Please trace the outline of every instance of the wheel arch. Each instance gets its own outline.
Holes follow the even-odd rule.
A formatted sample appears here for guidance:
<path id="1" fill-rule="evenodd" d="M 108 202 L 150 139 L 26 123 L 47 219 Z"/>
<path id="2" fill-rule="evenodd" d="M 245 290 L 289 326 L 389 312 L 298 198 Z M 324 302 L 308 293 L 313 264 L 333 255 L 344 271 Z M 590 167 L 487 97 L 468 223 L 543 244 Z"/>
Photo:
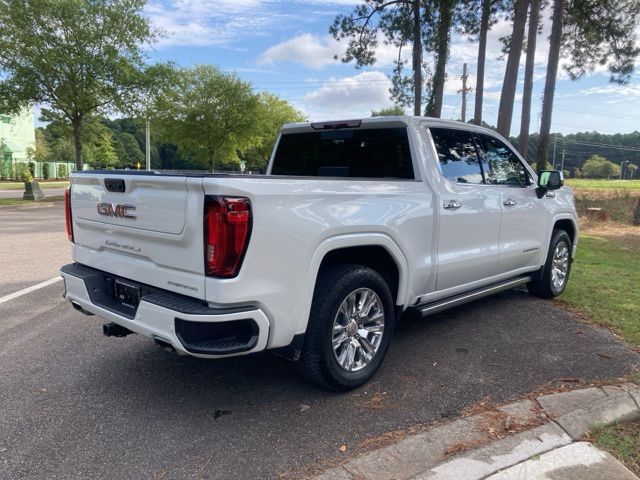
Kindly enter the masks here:
<path id="1" fill-rule="evenodd" d="M 572 250 L 571 254 L 573 259 L 575 254 L 578 235 L 578 225 L 575 216 L 568 213 L 563 214 L 559 214 L 553 217 L 552 224 L 552 228 L 547 232 L 546 243 L 543 250 L 541 258 L 541 266 L 543 266 L 548 254 L 550 244 L 554 230 L 559 228 L 566 231 L 570 238 L 572 243 Z"/>
<path id="2" fill-rule="evenodd" d="M 309 292 L 309 312 L 315 290 L 318 277 L 323 268 L 343 263 L 353 263 L 368 266 L 379 272 L 385 279 L 389 285 L 396 306 L 405 305 L 408 293 L 409 270 L 407 261 L 398 245 L 387 235 L 375 233 L 373 234 L 355 234 L 329 238 L 321 243 L 316 250 L 311 262 L 307 282 Z M 305 331 L 308 320 L 308 318 L 301 319 L 298 331 Z"/>
<path id="3" fill-rule="evenodd" d="M 562 218 L 560 219 L 556 219 L 554 223 L 554 229 L 561 229 L 567 232 L 570 238 L 573 246 L 575 242 L 577 234 L 577 229 L 575 224 L 573 220 L 569 218 Z"/>

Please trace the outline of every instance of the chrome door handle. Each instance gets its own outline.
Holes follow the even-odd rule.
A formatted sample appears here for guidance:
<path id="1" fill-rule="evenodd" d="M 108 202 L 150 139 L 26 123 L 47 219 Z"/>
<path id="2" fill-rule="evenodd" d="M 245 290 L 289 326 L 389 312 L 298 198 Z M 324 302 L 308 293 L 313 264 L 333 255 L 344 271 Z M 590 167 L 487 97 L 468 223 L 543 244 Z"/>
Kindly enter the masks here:
<path id="1" fill-rule="evenodd" d="M 504 207 L 505 206 L 514 206 L 518 203 L 514 200 L 512 199 L 508 199 L 503 202 Z"/>
<path id="2" fill-rule="evenodd" d="M 455 200 L 451 200 L 446 202 L 445 202 L 443 206 L 446 209 L 457 209 L 461 207 L 461 203 L 459 201 Z"/>

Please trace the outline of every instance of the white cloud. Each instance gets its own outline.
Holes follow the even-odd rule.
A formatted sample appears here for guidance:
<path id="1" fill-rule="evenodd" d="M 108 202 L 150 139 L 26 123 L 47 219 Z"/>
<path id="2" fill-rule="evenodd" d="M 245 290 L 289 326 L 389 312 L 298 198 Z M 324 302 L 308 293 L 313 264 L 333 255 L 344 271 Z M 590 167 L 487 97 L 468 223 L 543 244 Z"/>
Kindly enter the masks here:
<path id="1" fill-rule="evenodd" d="M 269 48 L 261 54 L 258 60 L 258 65 L 273 65 L 278 62 L 288 61 L 300 63 L 309 68 L 316 69 L 338 62 L 334 57 L 342 54 L 344 47 L 330 37 L 322 38 L 308 33 L 304 33 Z"/>
<path id="2" fill-rule="evenodd" d="M 319 36 L 305 33 L 270 47 L 260 55 L 258 61 L 259 65 L 272 65 L 278 62 L 296 62 L 313 69 L 319 69 L 326 66 L 338 63 L 341 60 L 336 60 L 336 55 L 339 59 L 343 55 L 347 45 L 346 41 L 338 41 L 329 36 Z M 375 53 L 377 67 L 385 68 L 391 65 L 396 61 L 398 52 L 395 46 L 386 44 L 381 34 Z M 410 54 L 412 48 L 408 46 L 403 49 L 403 58 L 407 58 Z"/>
<path id="3" fill-rule="evenodd" d="M 640 97 L 640 84 L 620 85 L 611 84 L 611 85 L 593 87 L 581 90 L 577 93 L 584 96 L 595 95 L 622 96 L 620 97 Z"/>
<path id="4" fill-rule="evenodd" d="M 159 48 L 170 46 L 196 46 L 225 45 L 247 37 L 265 36 L 270 28 L 281 28 L 285 23 L 309 21 L 308 10 L 312 8 L 342 7 L 359 4 L 359 0 L 297 0 L 289 2 L 279 2 L 275 0 L 150 0 L 145 8 L 145 12 L 153 25 L 166 34 L 158 43 Z"/>
<path id="5" fill-rule="evenodd" d="M 145 12 L 153 25 L 161 30 L 164 34 L 157 44 L 159 48 L 170 46 L 191 46 L 224 45 L 246 34 L 247 31 L 261 33 L 268 26 L 276 22 L 277 15 L 264 15 L 254 14 L 263 8 L 264 1 L 260 0 L 202 0 L 198 1 L 178 0 L 156 0 L 149 3 L 145 8 Z"/>
<path id="6" fill-rule="evenodd" d="M 391 83 L 385 74 L 379 71 L 365 71 L 354 76 L 339 78 L 331 77 L 323 86 L 304 95 L 300 106 L 310 118 L 316 120 L 334 118 L 369 116 L 372 110 L 377 110 L 392 105 L 390 98 L 389 90 Z"/>

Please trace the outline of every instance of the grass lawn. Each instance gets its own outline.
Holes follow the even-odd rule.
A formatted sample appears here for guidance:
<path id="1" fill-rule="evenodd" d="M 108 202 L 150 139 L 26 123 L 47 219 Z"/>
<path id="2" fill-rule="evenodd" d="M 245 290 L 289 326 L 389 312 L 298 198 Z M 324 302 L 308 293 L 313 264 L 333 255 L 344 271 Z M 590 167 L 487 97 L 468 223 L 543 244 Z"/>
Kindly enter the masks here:
<path id="1" fill-rule="evenodd" d="M 595 444 L 599 447 L 609 452 L 628 467 L 632 472 L 640 476 L 640 422 L 633 422 L 631 423 L 624 423 L 596 429 L 594 433 Z"/>
<path id="2" fill-rule="evenodd" d="M 51 181 L 37 180 L 41 188 L 64 188 L 68 187 L 69 183 L 68 181 L 63 181 L 53 180 Z M 24 182 L 6 182 L 2 181 L 4 182 L 0 182 L 0 190 L 24 190 Z"/>
<path id="3" fill-rule="evenodd" d="M 593 179 L 567 179 L 566 184 L 572 188 L 583 189 L 619 190 L 640 190 L 640 179 L 634 180 L 615 180 Z"/>
<path id="4" fill-rule="evenodd" d="M 638 232 L 626 233 L 624 229 L 613 229 L 602 235 L 592 233 L 580 235 L 576 258 L 572 266 L 571 276 L 566 290 L 559 300 L 574 310 L 584 313 L 589 320 L 612 329 L 634 345 L 640 346 L 640 281 L 640 236 Z"/>
<path id="5" fill-rule="evenodd" d="M 40 203 L 46 203 L 60 201 L 64 201 L 65 198 L 63 194 L 58 196 L 49 196 L 45 198 L 45 200 L 38 201 L 28 200 L 24 200 L 20 198 L 5 198 L 7 199 L 0 198 L 0 206 L 28 205 L 36 205 Z"/>

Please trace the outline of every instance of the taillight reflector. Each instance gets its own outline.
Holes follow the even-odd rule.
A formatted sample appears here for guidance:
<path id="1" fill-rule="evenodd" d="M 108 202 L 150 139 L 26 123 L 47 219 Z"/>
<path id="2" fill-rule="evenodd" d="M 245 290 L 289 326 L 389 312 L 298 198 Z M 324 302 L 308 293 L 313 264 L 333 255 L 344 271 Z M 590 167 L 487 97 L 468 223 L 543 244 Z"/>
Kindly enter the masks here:
<path id="1" fill-rule="evenodd" d="M 67 237 L 70 242 L 74 241 L 73 235 L 73 231 L 71 211 L 71 205 L 70 188 L 65 190 L 65 216 Z"/>
<path id="2" fill-rule="evenodd" d="M 204 241 L 205 271 L 206 275 L 225 278 L 231 278 L 237 275 L 247 248 L 250 235 L 252 218 L 251 213 L 251 205 L 248 198 L 240 197 L 229 197 L 205 196 L 205 203 Z"/>

